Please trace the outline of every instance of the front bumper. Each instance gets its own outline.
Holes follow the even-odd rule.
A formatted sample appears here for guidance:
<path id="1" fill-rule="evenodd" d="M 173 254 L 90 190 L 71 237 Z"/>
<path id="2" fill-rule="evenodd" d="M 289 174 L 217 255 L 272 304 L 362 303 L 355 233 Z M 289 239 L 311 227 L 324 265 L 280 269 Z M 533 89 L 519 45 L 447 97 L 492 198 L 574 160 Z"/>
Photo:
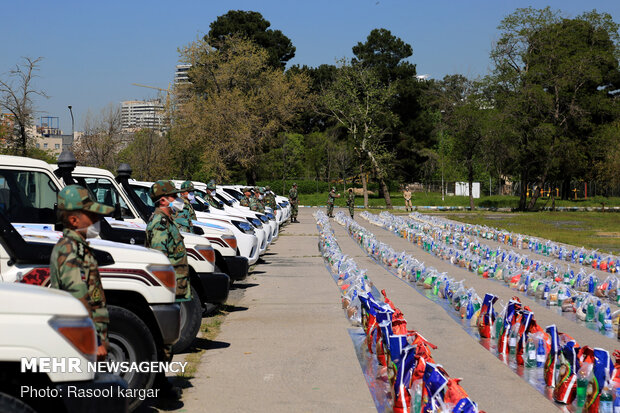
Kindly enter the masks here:
<path id="1" fill-rule="evenodd" d="M 153 312 L 161 333 L 163 339 L 163 343 L 172 345 L 177 341 L 180 335 L 181 318 L 180 315 L 180 308 L 179 304 L 159 304 L 149 306 Z"/>
<path id="2" fill-rule="evenodd" d="M 97 373 L 93 381 L 77 382 L 68 382 L 59 384 L 56 386 L 63 396 L 62 401 L 68 413 L 79 412 L 128 412 L 128 399 L 124 393 L 127 388 L 127 382 L 118 376 L 108 373 Z"/>
<path id="3" fill-rule="evenodd" d="M 223 257 L 228 271 L 228 274 L 232 280 L 237 281 L 241 281 L 247 278 L 249 267 L 249 262 L 248 258 L 241 256 L 226 256 L 228 257 Z"/>
<path id="4" fill-rule="evenodd" d="M 202 302 L 217 304 L 224 304 L 228 298 L 230 285 L 230 278 L 227 274 L 214 272 L 210 273 L 196 273 L 200 282 L 199 286 L 202 291 Z"/>

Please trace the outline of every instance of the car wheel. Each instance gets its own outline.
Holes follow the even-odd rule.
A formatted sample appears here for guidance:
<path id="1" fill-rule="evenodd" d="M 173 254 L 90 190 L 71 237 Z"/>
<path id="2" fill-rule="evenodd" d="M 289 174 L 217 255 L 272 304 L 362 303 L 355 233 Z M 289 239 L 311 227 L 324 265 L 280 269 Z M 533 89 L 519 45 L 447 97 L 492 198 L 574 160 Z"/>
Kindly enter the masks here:
<path id="1" fill-rule="evenodd" d="M 181 330 L 179 339 L 173 346 L 173 350 L 174 354 L 178 354 L 186 350 L 191 344 L 196 337 L 200 329 L 202 314 L 202 307 L 200 298 L 195 290 L 192 286 L 192 299 L 189 301 L 185 301 L 180 303 L 181 324 L 180 328 Z"/>
<path id="2" fill-rule="evenodd" d="M 108 334 L 110 345 L 108 356 L 108 361 L 136 363 L 157 361 L 157 352 L 155 342 L 149 329 L 139 317 L 125 308 L 109 305 L 108 308 L 110 319 Z M 140 372 L 130 371 L 120 375 L 127 383 L 129 389 L 152 389 L 157 372 Z M 129 399 L 129 410 L 134 411 L 142 401 L 137 397 Z"/>
<path id="3" fill-rule="evenodd" d="M 4 393 L 0 393 L 0 413 L 37 413 L 32 408 L 18 399 L 14 397 Z"/>

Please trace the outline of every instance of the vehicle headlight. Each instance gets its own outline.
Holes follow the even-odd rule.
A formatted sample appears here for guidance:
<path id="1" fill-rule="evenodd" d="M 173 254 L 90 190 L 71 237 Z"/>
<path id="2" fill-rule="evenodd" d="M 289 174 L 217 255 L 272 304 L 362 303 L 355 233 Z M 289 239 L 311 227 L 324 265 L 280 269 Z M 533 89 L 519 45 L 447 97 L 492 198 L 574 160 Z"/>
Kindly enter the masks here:
<path id="1" fill-rule="evenodd" d="M 232 220 L 233 225 L 242 232 L 248 234 L 254 234 L 254 230 L 252 225 L 249 222 L 245 221 L 240 221 Z"/>

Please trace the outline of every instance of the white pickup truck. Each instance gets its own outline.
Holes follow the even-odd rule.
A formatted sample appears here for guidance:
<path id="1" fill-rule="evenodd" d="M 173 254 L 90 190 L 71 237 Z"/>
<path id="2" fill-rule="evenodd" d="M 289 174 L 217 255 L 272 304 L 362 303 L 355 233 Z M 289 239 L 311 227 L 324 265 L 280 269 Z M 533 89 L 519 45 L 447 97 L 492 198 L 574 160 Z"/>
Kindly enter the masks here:
<path id="1" fill-rule="evenodd" d="M 141 247 L 94 239 L 90 241 L 99 264 L 110 313 L 109 335 L 111 348 L 109 354 L 111 360 L 136 362 L 164 360 L 163 346 L 176 343 L 180 335 L 181 313 L 179 305 L 175 303 L 175 275 L 168 259 L 160 252 Z M 61 235 L 49 224 L 56 221 L 55 204 L 60 186 L 54 174 L 50 172 L 50 165 L 44 162 L 23 157 L 0 156 L 0 280 L 9 283 L 18 282 L 45 285 L 48 279 L 51 250 Z M 123 376 L 131 389 L 150 389 L 154 385 L 155 373 L 130 372 Z M 141 403 L 139 399 L 132 399 L 129 404 L 132 409 Z"/>
<path id="2" fill-rule="evenodd" d="M 86 367 L 89 362 L 94 362 L 96 355 L 96 343 L 95 328 L 83 304 L 66 292 L 39 287 L 12 283 L 0 283 L 0 413 L 67 412 L 127 412 L 129 399 L 125 395 L 127 384 L 118 376 L 92 372 Z M 45 360 L 72 361 L 77 368 L 73 369 L 49 368 L 42 369 L 22 368 L 22 361 Z M 97 394 L 104 391 L 106 397 L 76 397 L 82 394 Z"/>

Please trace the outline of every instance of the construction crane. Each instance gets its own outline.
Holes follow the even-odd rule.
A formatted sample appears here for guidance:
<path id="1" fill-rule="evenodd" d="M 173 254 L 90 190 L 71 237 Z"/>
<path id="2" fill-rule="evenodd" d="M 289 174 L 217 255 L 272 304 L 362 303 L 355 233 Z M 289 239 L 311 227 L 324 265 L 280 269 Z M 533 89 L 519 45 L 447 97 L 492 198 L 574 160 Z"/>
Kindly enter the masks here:
<path id="1" fill-rule="evenodd" d="M 170 84 L 169 84 L 167 89 L 146 85 L 136 83 L 132 83 L 132 85 L 140 87 L 148 88 L 157 90 L 161 92 L 166 92 L 166 106 L 168 106 L 170 97 L 170 92 L 171 92 L 170 88 Z"/>

